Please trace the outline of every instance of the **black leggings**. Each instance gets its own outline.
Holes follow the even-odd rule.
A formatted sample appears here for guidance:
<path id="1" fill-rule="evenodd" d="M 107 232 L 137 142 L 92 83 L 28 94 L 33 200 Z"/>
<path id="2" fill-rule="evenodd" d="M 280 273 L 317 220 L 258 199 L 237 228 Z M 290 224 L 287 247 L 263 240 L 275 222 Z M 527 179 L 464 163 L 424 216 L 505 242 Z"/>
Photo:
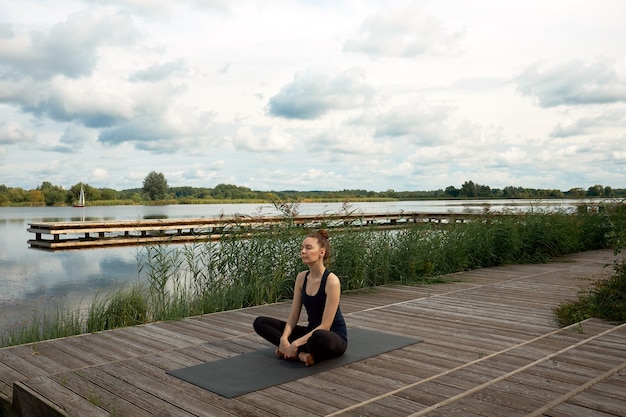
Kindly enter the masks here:
<path id="1" fill-rule="evenodd" d="M 315 362 L 319 362 L 340 356 L 344 353 L 347 347 L 346 341 L 336 333 L 328 330 L 316 330 L 309 338 L 306 344 L 298 348 L 298 352 L 306 352 L 312 354 Z M 253 325 L 256 333 L 275 346 L 279 346 L 281 337 L 286 325 L 285 321 L 269 317 L 261 316 L 256 318 Z M 308 333 L 310 329 L 306 327 L 298 325 L 293 329 L 291 334 L 288 339 L 291 342 Z"/>

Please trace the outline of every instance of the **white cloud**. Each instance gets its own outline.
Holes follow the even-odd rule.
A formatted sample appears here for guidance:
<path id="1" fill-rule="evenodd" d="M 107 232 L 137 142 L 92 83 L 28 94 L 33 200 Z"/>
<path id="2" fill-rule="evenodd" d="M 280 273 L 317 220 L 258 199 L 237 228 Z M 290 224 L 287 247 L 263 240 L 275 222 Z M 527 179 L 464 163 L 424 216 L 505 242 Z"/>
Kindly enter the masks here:
<path id="1" fill-rule="evenodd" d="M 415 6 L 411 7 L 394 9 L 392 4 L 385 6 L 384 12 L 368 17 L 364 22 L 355 37 L 347 40 L 344 45 L 344 50 L 363 53 L 373 56 L 385 56 L 405 58 L 411 58 L 423 55 L 440 54 L 447 54 L 457 50 L 459 41 L 462 37 L 462 32 L 453 33 L 445 29 L 439 19 L 428 15 Z"/>
<path id="2" fill-rule="evenodd" d="M 626 127 L 626 115 L 624 107 L 617 110 L 607 111 L 603 109 L 603 112 L 597 115 L 589 116 L 582 116 L 576 119 L 563 122 L 559 122 L 551 132 L 549 136 L 557 138 L 592 134 L 598 132 L 604 131 L 608 128 L 621 128 Z M 585 109 L 585 113 L 589 113 L 591 109 Z"/>
<path id="3" fill-rule="evenodd" d="M 266 129 L 254 129 L 248 126 L 239 128 L 233 142 L 237 149 L 253 152 L 288 152 L 293 150 L 293 140 L 289 134 L 275 124 Z"/>
<path id="4" fill-rule="evenodd" d="M 618 102 L 626 102 L 626 73 L 619 70 L 614 59 L 599 58 L 589 62 L 578 59 L 554 65 L 534 64 L 525 70 L 518 78 L 518 88 L 521 93 L 536 100 L 541 107 L 549 107 L 563 105 L 573 105 L 602 104 Z"/>
<path id="5" fill-rule="evenodd" d="M 99 182 L 108 178 L 109 178 L 109 172 L 105 169 L 99 168 L 97 168 L 93 170 L 92 175 L 92 179 Z"/>
<path id="6" fill-rule="evenodd" d="M 12 121 L 8 121 L 4 123 L 0 123 L 0 145 L 9 145 L 27 143 L 32 143 L 36 138 L 35 133 L 25 128 L 18 123 Z"/>
<path id="7" fill-rule="evenodd" d="M 350 69 L 334 76 L 314 71 L 308 71 L 296 74 L 292 82 L 281 89 L 279 93 L 269 100 L 269 114 L 286 118 L 303 119 L 315 119 L 331 111 L 358 108 L 368 105 L 374 97 L 374 89 L 362 81 L 365 74 L 361 69 Z"/>
<path id="8" fill-rule="evenodd" d="M 137 33 L 131 20 L 125 15 L 99 15 L 86 12 L 70 15 L 64 22 L 56 23 L 49 27 L 31 31 L 26 33 L 14 31 L 12 37 L 0 37 L 0 65 L 11 78 L 19 79 L 25 76 L 35 79 L 48 79 L 58 75 L 74 78 L 90 75 L 98 63 L 98 49 L 102 46 L 108 44 L 116 45 L 133 43 L 136 39 Z"/>

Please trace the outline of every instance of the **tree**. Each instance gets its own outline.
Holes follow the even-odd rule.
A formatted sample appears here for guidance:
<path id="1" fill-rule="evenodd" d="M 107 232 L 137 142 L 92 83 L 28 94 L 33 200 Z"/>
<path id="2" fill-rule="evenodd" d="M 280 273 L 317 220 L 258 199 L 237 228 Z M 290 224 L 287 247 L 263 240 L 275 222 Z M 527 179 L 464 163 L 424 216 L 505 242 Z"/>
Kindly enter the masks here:
<path id="1" fill-rule="evenodd" d="M 36 205 L 42 204 L 46 201 L 45 200 L 43 193 L 39 190 L 30 190 L 29 193 L 29 201 L 33 204 L 38 204 Z"/>
<path id="2" fill-rule="evenodd" d="M 100 190 L 101 192 L 101 199 L 104 200 L 115 200 L 119 197 L 117 197 L 118 193 L 116 190 L 109 188 L 104 188 Z"/>
<path id="3" fill-rule="evenodd" d="M 587 198 L 588 197 L 600 197 L 605 195 L 604 188 L 602 185 L 596 184 L 595 186 L 589 187 L 586 193 Z"/>
<path id="4" fill-rule="evenodd" d="M 453 186 L 451 185 L 445 188 L 445 194 L 450 196 L 453 197 L 458 197 L 460 193 L 460 190 L 457 189 Z"/>
<path id="5" fill-rule="evenodd" d="M 151 200 L 161 200 L 165 199 L 168 190 L 168 186 L 167 181 L 163 173 L 158 173 L 152 170 L 145 178 L 143 182 L 143 189 L 144 193 L 148 195 Z"/>
<path id="6" fill-rule="evenodd" d="M 46 205 L 50 206 L 63 204 L 65 201 L 67 192 L 61 187 L 51 184 L 50 182 L 44 181 L 41 186 L 37 188 L 43 194 Z"/>
<path id="7" fill-rule="evenodd" d="M 477 185 L 472 181 L 465 181 L 467 182 L 463 183 L 461 188 L 460 195 L 466 197 L 470 197 L 470 198 L 478 196 L 477 195 Z"/>

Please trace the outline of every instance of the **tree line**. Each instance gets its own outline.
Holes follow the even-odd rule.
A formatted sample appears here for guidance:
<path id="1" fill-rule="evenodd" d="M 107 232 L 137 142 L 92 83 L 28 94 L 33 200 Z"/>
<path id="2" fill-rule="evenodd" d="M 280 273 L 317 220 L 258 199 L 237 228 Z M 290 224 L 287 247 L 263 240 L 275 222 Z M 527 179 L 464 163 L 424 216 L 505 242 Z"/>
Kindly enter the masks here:
<path id="1" fill-rule="evenodd" d="M 502 188 L 494 188 L 467 180 L 458 188 L 451 185 L 443 189 L 428 191 L 396 191 L 392 189 L 379 192 L 360 189 L 346 189 L 338 191 L 296 191 L 292 190 L 276 191 L 257 191 L 246 187 L 229 184 L 219 184 L 213 187 L 169 186 L 164 174 L 153 171 L 146 176 L 141 187 L 119 191 L 111 188 L 97 188 L 84 183 L 77 183 L 66 189 L 46 181 L 34 189 L 27 190 L 0 184 L 0 206 L 57 206 L 70 205 L 77 201 L 81 187 L 84 189 L 88 204 L 180 204 L 206 203 L 228 201 L 268 202 L 285 201 L 317 201 L 402 200 L 437 199 L 506 198 L 548 199 L 555 198 L 626 198 L 626 189 L 615 189 L 609 186 L 595 185 L 587 189 L 581 188 L 573 188 L 567 191 L 555 189 L 540 189 L 509 186 Z"/>

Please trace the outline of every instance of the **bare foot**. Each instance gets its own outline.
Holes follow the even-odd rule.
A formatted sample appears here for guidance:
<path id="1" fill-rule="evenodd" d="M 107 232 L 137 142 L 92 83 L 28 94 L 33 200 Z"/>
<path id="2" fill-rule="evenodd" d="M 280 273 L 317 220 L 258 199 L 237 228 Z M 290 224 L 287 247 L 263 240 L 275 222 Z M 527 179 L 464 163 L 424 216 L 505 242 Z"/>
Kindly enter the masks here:
<path id="1" fill-rule="evenodd" d="M 314 358 L 312 354 L 304 352 L 300 352 L 298 355 L 298 359 L 304 363 L 305 363 L 306 366 L 310 366 L 314 365 Z"/>

